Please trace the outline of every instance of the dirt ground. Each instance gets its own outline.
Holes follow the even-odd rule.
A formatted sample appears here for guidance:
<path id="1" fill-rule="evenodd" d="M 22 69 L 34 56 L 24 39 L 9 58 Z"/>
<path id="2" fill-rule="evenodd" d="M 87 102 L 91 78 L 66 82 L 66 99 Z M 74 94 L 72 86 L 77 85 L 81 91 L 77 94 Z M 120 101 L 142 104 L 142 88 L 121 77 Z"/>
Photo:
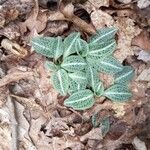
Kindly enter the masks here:
<path id="1" fill-rule="evenodd" d="M 150 0 L 61 0 L 0 0 L 0 150 L 79 150 L 150 150 Z M 44 67 L 44 63 L 47 58 L 37 54 L 31 46 L 31 38 L 38 36 L 50 36 L 54 37 L 59 36 L 65 37 L 74 31 L 79 31 L 86 41 L 90 35 L 94 34 L 96 30 L 107 26 L 111 27 L 113 26 L 119 28 L 116 36 L 117 44 L 117 48 L 114 55 L 122 64 L 132 66 L 135 70 L 135 75 L 134 79 L 130 85 L 133 95 L 132 100 L 124 103 L 114 103 L 107 99 L 97 99 L 95 105 L 90 109 L 83 111 L 76 111 L 70 108 L 65 107 L 63 103 L 66 97 L 60 96 L 53 88 L 50 83 L 49 79 L 51 75 Z M 110 128 L 108 133 L 103 137 L 101 132 L 101 128 L 94 128 L 90 119 L 95 113 L 99 114 L 99 120 L 107 116 L 110 116 Z M 112 81 L 112 77 L 101 73 L 101 77 L 107 86 Z"/>

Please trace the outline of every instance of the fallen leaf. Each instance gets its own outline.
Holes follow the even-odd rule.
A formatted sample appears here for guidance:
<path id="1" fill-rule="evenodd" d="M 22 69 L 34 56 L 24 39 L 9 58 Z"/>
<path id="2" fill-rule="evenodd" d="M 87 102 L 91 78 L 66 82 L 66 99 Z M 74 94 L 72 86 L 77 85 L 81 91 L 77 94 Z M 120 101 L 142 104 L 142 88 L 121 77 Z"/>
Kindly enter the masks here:
<path id="1" fill-rule="evenodd" d="M 150 1 L 148 0 L 138 0 L 137 6 L 141 9 L 148 7 L 150 5 Z"/>
<path id="2" fill-rule="evenodd" d="M 136 81 L 143 81 L 150 82 L 150 68 L 149 69 L 145 69 L 137 78 Z"/>
<path id="3" fill-rule="evenodd" d="M 23 72 L 25 71 L 16 70 L 13 72 L 11 72 L 1 79 L 0 80 L 0 87 L 4 86 L 12 82 L 15 82 L 20 80 L 21 79 L 25 79 L 33 77 L 33 72 L 31 71 L 27 71 Z"/>
<path id="4" fill-rule="evenodd" d="M 110 27 L 114 25 L 114 21 L 112 17 L 108 14 L 107 13 L 100 10 L 95 9 L 91 14 L 91 18 L 92 22 L 96 28 L 97 29 L 99 29 L 106 26 Z"/>
<path id="5" fill-rule="evenodd" d="M 81 30 L 91 34 L 95 34 L 96 32 L 96 31 L 93 25 L 91 24 L 86 23 L 85 21 L 78 17 L 79 16 L 74 15 L 74 5 L 70 3 L 71 4 L 69 4 L 65 6 L 63 4 L 60 6 L 60 10 L 62 13 L 69 21 L 73 22 L 75 26 L 79 27 L 80 30 L 81 28 Z"/>
<path id="6" fill-rule="evenodd" d="M 132 43 L 133 46 L 137 46 L 146 51 L 150 52 L 150 36 L 148 32 L 146 31 L 142 31 L 139 35 L 133 38 Z"/>
<path id="7" fill-rule="evenodd" d="M 13 42 L 8 39 L 3 39 L 1 42 L 1 46 L 7 51 L 12 53 L 18 57 L 19 58 L 20 57 L 21 58 L 25 58 L 23 57 L 27 56 L 28 52 L 26 51 L 28 50 L 22 47 L 18 44 Z"/>
<path id="8" fill-rule="evenodd" d="M 147 52 L 143 50 L 141 50 L 138 54 L 137 60 L 138 59 L 139 60 L 143 60 L 145 62 L 149 62 L 150 60 L 150 52 Z"/>
<path id="9" fill-rule="evenodd" d="M 138 35 L 141 31 L 138 26 L 135 25 L 134 20 L 130 19 L 131 18 L 121 17 L 116 20 L 115 26 L 119 29 L 118 34 L 118 39 L 117 44 L 118 42 L 117 49 L 114 54 L 115 57 L 121 62 L 122 62 L 128 57 L 126 56 L 134 55 L 133 49 L 131 47 L 131 43 L 133 38 Z"/>
<path id="10" fill-rule="evenodd" d="M 141 141 L 138 137 L 135 137 L 132 143 L 136 149 L 137 150 L 147 150 L 147 148 L 145 142 Z"/>

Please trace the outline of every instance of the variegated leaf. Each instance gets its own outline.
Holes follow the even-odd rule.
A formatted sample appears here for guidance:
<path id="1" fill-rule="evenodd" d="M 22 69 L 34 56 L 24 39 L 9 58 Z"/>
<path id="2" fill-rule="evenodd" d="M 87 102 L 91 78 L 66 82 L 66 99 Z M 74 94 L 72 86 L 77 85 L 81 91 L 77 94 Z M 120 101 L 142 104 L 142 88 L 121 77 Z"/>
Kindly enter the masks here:
<path id="1" fill-rule="evenodd" d="M 109 28 L 105 28 L 98 30 L 96 34 L 91 37 L 90 41 L 90 45 L 94 45 L 98 43 L 102 43 L 107 41 L 113 38 L 114 38 L 115 35 L 117 31 L 117 29 L 113 27 Z"/>
<path id="2" fill-rule="evenodd" d="M 87 82 L 86 73 L 82 71 L 76 71 L 78 72 L 70 73 L 68 74 L 70 78 L 74 81 L 79 84 L 86 84 Z"/>
<path id="3" fill-rule="evenodd" d="M 63 44 L 64 42 L 64 51 L 63 58 L 65 58 L 70 55 L 76 52 L 76 48 L 75 47 L 77 40 L 80 36 L 80 33 L 79 32 L 75 32 L 69 35 L 69 36 L 65 38 Z"/>
<path id="4" fill-rule="evenodd" d="M 67 99 L 64 101 L 64 105 L 70 107 L 71 107 L 76 110 L 84 110 L 89 108 L 92 107 L 95 101 L 94 96 L 92 92 L 93 91 L 91 91 L 87 89 L 86 90 L 82 90 L 73 94 Z"/>
<path id="5" fill-rule="evenodd" d="M 52 77 L 51 78 L 52 84 L 54 87 L 60 94 L 65 96 L 67 94 L 69 86 L 69 81 L 67 72 L 63 69 L 61 69 L 53 73 Z"/>
<path id="6" fill-rule="evenodd" d="M 56 71 L 58 68 L 54 63 L 50 61 L 46 61 L 44 65 L 47 70 L 52 71 Z"/>
<path id="7" fill-rule="evenodd" d="M 104 92 L 104 96 L 105 96 L 115 102 L 123 102 L 128 100 L 132 97 L 132 93 L 130 91 L 127 86 L 120 84 L 116 84 L 114 85 L 109 88 Z"/>
<path id="8" fill-rule="evenodd" d="M 41 54 L 50 58 L 53 58 L 54 56 L 54 51 L 53 47 L 55 40 L 55 38 L 49 37 L 36 37 L 32 39 L 32 45 L 34 49 L 36 52 Z"/>
<path id="9" fill-rule="evenodd" d="M 122 71 L 123 67 L 122 65 L 118 60 L 111 56 L 107 57 L 103 59 L 97 59 L 93 57 L 90 58 L 90 56 L 87 61 L 93 66 L 94 66 L 94 68 L 101 72 L 104 72 L 110 74 L 114 74 L 118 72 Z"/>
<path id="10" fill-rule="evenodd" d="M 101 44 L 98 43 L 92 46 L 90 46 L 90 52 L 89 50 L 88 55 L 93 56 L 98 56 L 99 58 L 103 58 L 107 56 L 112 54 L 116 48 L 116 44 L 115 39 L 111 39 L 113 40 L 110 40 L 104 43 L 99 43 Z"/>
<path id="11" fill-rule="evenodd" d="M 88 81 L 89 84 L 92 88 L 95 93 L 97 90 L 98 85 L 97 85 L 99 82 L 100 81 L 99 78 L 98 71 L 97 73 L 96 69 L 92 68 L 94 67 L 88 66 L 86 69 L 86 74 Z"/>
<path id="12" fill-rule="evenodd" d="M 109 117 L 105 117 L 107 118 L 103 118 L 100 124 L 100 127 L 102 132 L 102 136 L 105 137 L 105 135 L 109 132 L 110 128 L 110 121 Z"/>
<path id="13" fill-rule="evenodd" d="M 70 72 L 74 72 L 83 70 L 84 68 L 85 70 L 86 64 L 86 63 L 84 59 L 80 56 L 75 56 L 77 55 L 73 56 L 75 55 L 71 56 L 70 56 L 66 58 L 65 58 L 61 65 L 61 67 Z"/>
<path id="14" fill-rule="evenodd" d="M 85 57 L 87 54 L 89 50 L 89 46 L 87 42 L 86 41 L 79 38 L 80 39 L 77 39 L 76 45 L 76 49 L 77 53 L 83 57 Z"/>
<path id="15" fill-rule="evenodd" d="M 68 93 L 70 94 L 70 95 L 76 92 L 86 89 L 87 84 L 83 83 L 85 84 L 78 84 L 74 81 L 71 79 L 70 78 L 69 87 Z"/>
<path id="16" fill-rule="evenodd" d="M 104 87 L 102 82 L 100 81 L 96 84 L 95 91 L 94 92 L 97 97 L 99 97 L 103 94 L 104 90 Z"/>
<path id="17" fill-rule="evenodd" d="M 63 51 L 64 51 L 62 39 L 61 37 L 57 37 L 55 40 L 54 44 L 53 45 L 54 53 L 54 57 L 55 61 L 61 56 L 63 55 Z"/>
<path id="18" fill-rule="evenodd" d="M 115 76 L 115 83 L 126 83 L 130 81 L 131 81 L 134 76 L 134 71 L 132 67 L 128 66 L 124 66 L 123 70 L 122 71 L 117 73 Z"/>

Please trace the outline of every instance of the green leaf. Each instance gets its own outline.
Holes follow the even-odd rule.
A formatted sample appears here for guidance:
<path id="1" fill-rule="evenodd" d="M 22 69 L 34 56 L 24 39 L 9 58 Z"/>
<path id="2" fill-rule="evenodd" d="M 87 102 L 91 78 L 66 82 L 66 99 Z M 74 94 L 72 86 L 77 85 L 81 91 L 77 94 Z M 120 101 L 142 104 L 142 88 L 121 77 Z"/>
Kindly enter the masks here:
<path id="1" fill-rule="evenodd" d="M 42 54 L 42 55 L 47 57 L 52 58 L 54 57 L 54 52 L 53 45 L 55 41 L 55 38 L 49 37 L 36 37 L 34 38 L 33 38 L 31 42 L 33 47 L 36 52 Z"/>
<path id="2" fill-rule="evenodd" d="M 63 58 L 65 58 L 70 55 L 76 52 L 76 48 L 75 47 L 77 39 L 80 37 L 80 33 L 79 32 L 75 32 L 69 35 L 69 36 L 65 38 L 63 44 L 64 42 L 64 51 L 65 49 L 64 53 Z"/>
<path id="3" fill-rule="evenodd" d="M 70 72 L 74 72 L 83 70 L 84 68 L 85 70 L 86 64 L 86 63 L 84 59 L 80 56 L 68 56 L 70 57 L 65 58 L 61 65 L 61 67 Z"/>
<path id="4" fill-rule="evenodd" d="M 89 46 L 87 42 L 86 41 L 79 38 L 78 40 L 77 38 L 76 46 L 76 50 L 79 56 L 80 55 L 83 57 L 85 57 L 87 54 L 89 50 Z"/>
<path id="5" fill-rule="evenodd" d="M 88 66 L 86 69 L 86 74 L 88 81 L 89 84 L 92 88 L 95 93 L 97 90 L 98 85 L 96 84 L 98 84 L 100 80 L 99 79 L 99 75 L 97 71 L 95 70 L 97 69 L 92 68 L 94 67 Z"/>
<path id="6" fill-rule="evenodd" d="M 103 94 L 104 90 L 104 87 L 102 82 L 100 80 L 100 82 L 96 84 L 95 91 L 94 92 L 97 97 L 99 97 Z"/>
<path id="7" fill-rule="evenodd" d="M 99 113 L 95 113 L 92 117 L 92 123 L 94 128 L 95 126 L 95 128 L 99 126 L 100 124 L 100 119 L 101 119 L 99 115 Z"/>
<path id="8" fill-rule="evenodd" d="M 76 71 L 78 72 L 70 73 L 68 74 L 70 78 L 76 82 L 76 83 L 81 84 L 86 84 L 87 82 L 86 73 L 82 71 Z"/>
<path id="9" fill-rule="evenodd" d="M 105 137 L 105 135 L 109 132 L 110 128 L 110 122 L 109 117 L 105 117 L 107 118 L 103 118 L 100 124 L 100 127 L 102 132 L 102 136 Z"/>
<path id="10" fill-rule="evenodd" d="M 130 91 L 127 86 L 120 84 L 116 84 L 114 85 L 109 88 L 104 92 L 104 96 L 105 96 L 115 102 L 124 102 L 128 100 L 132 97 L 132 93 Z"/>
<path id="11" fill-rule="evenodd" d="M 89 50 L 88 55 L 94 56 L 98 56 L 99 58 L 103 58 L 107 56 L 112 54 L 116 48 L 116 43 L 114 39 L 110 40 L 104 43 L 99 43 L 101 44 L 98 43 L 92 46 L 90 46 L 90 52 Z"/>
<path id="12" fill-rule="evenodd" d="M 89 108 L 92 107 L 95 101 L 94 96 L 92 92 L 93 91 L 91 91 L 87 89 L 86 90 L 82 90 L 76 93 L 72 94 L 69 98 L 64 101 L 64 105 L 70 107 L 71 107 L 76 110 L 84 110 Z"/>
<path id="13" fill-rule="evenodd" d="M 117 73 L 115 76 L 115 83 L 126 83 L 130 81 L 131 81 L 134 76 L 134 71 L 132 67 L 128 66 L 124 66 L 123 70 L 122 71 Z"/>
<path id="14" fill-rule="evenodd" d="M 68 91 L 70 95 L 81 90 L 82 90 L 86 89 L 86 85 L 88 84 L 83 83 L 85 84 L 79 84 L 74 81 L 71 79 L 70 78 L 69 90 L 70 91 Z"/>
<path id="15" fill-rule="evenodd" d="M 56 71 L 58 68 L 54 63 L 50 61 L 46 61 L 44 65 L 47 70 L 52 71 Z"/>
<path id="16" fill-rule="evenodd" d="M 107 41 L 113 38 L 114 38 L 115 35 L 117 31 L 117 29 L 113 27 L 109 28 L 104 28 L 97 31 L 97 33 L 90 38 L 90 45 L 94 45 L 98 43 L 102 43 Z"/>
<path id="17" fill-rule="evenodd" d="M 60 94 L 65 96 L 67 94 L 69 86 L 69 82 L 68 75 L 66 71 L 62 69 L 61 69 L 56 72 L 54 72 L 51 78 L 52 84 L 54 87 Z"/>
<path id="18" fill-rule="evenodd" d="M 64 50 L 63 45 L 62 38 L 58 36 L 55 40 L 55 41 L 53 45 L 54 53 L 54 57 L 55 61 L 62 55 Z"/>
<path id="19" fill-rule="evenodd" d="M 109 56 L 103 59 L 98 59 L 98 57 L 88 57 L 87 60 L 89 63 L 90 64 L 93 66 L 94 66 L 94 68 L 101 72 L 104 72 L 110 74 L 114 74 L 118 72 L 122 71 L 123 67 L 121 63 L 113 57 L 111 56 Z"/>

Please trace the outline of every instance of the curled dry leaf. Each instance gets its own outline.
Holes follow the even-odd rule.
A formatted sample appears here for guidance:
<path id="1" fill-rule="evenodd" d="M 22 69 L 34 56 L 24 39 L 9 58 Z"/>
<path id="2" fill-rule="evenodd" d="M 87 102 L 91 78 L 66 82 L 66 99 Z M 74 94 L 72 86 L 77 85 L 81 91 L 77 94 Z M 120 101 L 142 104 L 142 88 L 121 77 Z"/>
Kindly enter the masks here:
<path id="1" fill-rule="evenodd" d="M 14 70 L 14 72 L 11 72 L 1 79 L 0 80 L 0 87 L 4 86 L 12 82 L 16 82 L 22 79 L 25 79 L 33 77 L 33 72 L 31 71 L 26 71 Z"/>
<path id="2" fill-rule="evenodd" d="M 69 3 L 71 4 L 69 4 L 65 6 L 62 4 L 60 8 L 60 9 L 62 13 L 69 21 L 73 22 L 75 26 L 79 27 L 81 30 L 91 34 L 95 34 L 96 32 L 96 31 L 93 25 L 91 24 L 86 23 L 86 22 L 75 15 L 74 14 L 74 8 L 73 4 Z"/>
<path id="3" fill-rule="evenodd" d="M 10 96 L 16 100 L 17 102 L 21 104 L 25 107 L 26 107 L 31 110 L 42 111 L 43 110 L 42 107 L 35 102 L 35 99 L 31 98 L 20 97 L 20 96 L 15 95 L 11 94 Z"/>
<path id="4" fill-rule="evenodd" d="M 146 31 L 142 31 L 139 35 L 133 38 L 132 43 L 133 46 L 137 46 L 146 51 L 150 52 L 150 34 Z"/>
<path id="5" fill-rule="evenodd" d="M 34 0 L 35 2 L 35 6 L 29 17 L 25 22 L 20 24 L 20 29 L 22 34 L 24 34 L 27 30 L 28 28 L 31 32 L 33 29 L 36 29 L 37 33 L 38 33 L 44 30 L 46 26 L 47 21 L 47 17 L 46 12 L 39 11 L 38 0 Z"/>
<path id="6" fill-rule="evenodd" d="M 22 47 L 18 44 L 13 42 L 8 39 L 3 39 L 1 43 L 1 45 L 6 51 L 10 52 L 18 57 L 23 58 L 28 55 L 27 54 L 28 52 L 26 51 L 28 50 Z"/>

